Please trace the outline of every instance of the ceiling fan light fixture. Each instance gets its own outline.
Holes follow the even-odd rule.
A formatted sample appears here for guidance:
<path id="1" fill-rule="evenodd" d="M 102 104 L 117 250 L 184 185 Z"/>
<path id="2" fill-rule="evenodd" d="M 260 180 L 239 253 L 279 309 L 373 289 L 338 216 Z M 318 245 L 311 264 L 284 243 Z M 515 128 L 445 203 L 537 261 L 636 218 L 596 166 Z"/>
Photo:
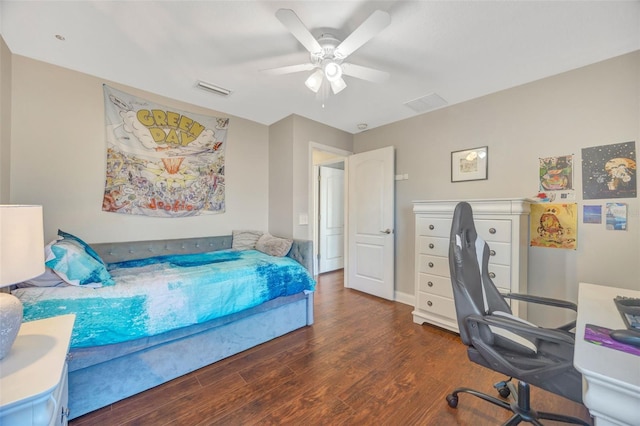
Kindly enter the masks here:
<path id="1" fill-rule="evenodd" d="M 315 93 L 317 93 L 321 87 L 324 75 L 322 71 L 323 70 L 318 69 L 308 77 L 309 78 L 305 81 L 305 85 L 311 90 Z"/>
<path id="2" fill-rule="evenodd" d="M 331 86 L 333 94 L 337 94 L 347 87 L 346 83 L 345 83 L 344 79 L 341 78 L 335 81 L 330 81 Z"/>
<path id="3" fill-rule="evenodd" d="M 335 82 L 341 79 L 342 75 L 342 67 L 337 63 L 331 60 L 327 60 L 323 65 L 323 69 L 325 77 L 326 75 L 327 80 L 331 82 Z"/>

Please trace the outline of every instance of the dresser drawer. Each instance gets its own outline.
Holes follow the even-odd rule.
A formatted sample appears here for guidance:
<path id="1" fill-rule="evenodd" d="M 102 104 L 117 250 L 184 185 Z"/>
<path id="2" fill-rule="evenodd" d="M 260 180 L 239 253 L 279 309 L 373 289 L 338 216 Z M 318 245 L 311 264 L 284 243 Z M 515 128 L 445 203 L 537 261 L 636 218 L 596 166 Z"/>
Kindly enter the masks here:
<path id="1" fill-rule="evenodd" d="M 418 235 L 430 236 L 439 237 L 449 238 L 451 229 L 452 220 L 443 218 L 436 218 L 418 217 L 417 220 L 417 227 L 416 231 Z"/>
<path id="2" fill-rule="evenodd" d="M 449 277 L 445 277 L 427 274 L 420 273 L 418 278 L 419 282 L 419 292 L 430 293 L 449 298 L 453 298 L 453 294 L 451 280 Z"/>
<path id="3" fill-rule="evenodd" d="M 489 264 L 489 272 L 492 280 L 495 286 L 502 292 L 511 292 L 510 273 L 510 269 L 508 266 Z"/>
<path id="4" fill-rule="evenodd" d="M 420 255 L 419 260 L 418 271 L 425 273 L 438 275 L 446 277 L 450 276 L 450 273 L 448 259 L 447 257 L 432 256 L 426 255 Z"/>
<path id="5" fill-rule="evenodd" d="M 511 242 L 511 220 L 489 220 L 477 219 L 475 222 L 476 232 L 488 243 L 492 241 L 497 242 Z"/>
<path id="6" fill-rule="evenodd" d="M 453 299 L 443 297 L 431 294 L 419 292 L 418 295 L 418 308 L 421 310 L 448 318 L 455 318 L 455 307 Z"/>
<path id="7" fill-rule="evenodd" d="M 495 264 L 508 266 L 511 265 L 511 244 L 507 243 L 495 242 L 486 242 L 489 246 L 490 254 L 489 260 L 490 264 Z"/>
<path id="8" fill-rule="evenodd" d="M 442 256 L 447 257 L 449 248 L 449 239 L 447 238 L 434 237 L 424 236 L 420 236 L 418 242 L 419 246 L 417 251 L 421 254 L 426 254 L 438 256 Z"/>

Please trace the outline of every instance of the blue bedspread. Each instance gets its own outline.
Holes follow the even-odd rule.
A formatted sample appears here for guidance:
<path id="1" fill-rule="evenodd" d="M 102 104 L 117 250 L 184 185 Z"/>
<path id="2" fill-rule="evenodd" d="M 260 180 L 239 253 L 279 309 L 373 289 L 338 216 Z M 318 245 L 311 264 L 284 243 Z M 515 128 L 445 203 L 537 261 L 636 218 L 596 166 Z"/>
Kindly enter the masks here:
<path id="1" fill-rule="evenodd" d="M 315 289 L 315 282 L 306 269 L 289 257 L 273 257 L 254 250 L 244 251 L 223 250 L 209 253 L 165 256 L 109 264 L 108 268 L 116 284 L 112 286 L 93 289 L 74 286 L 60 287 L 37 287 L 18 289 L 13 292 L 23 303 L 25 322 L 70 313 L 77 314 L 72 337 L 71 346 L 75 348 L 111 344 L 159 334 L 174 329 L 200 323 L 251 308 L 272 299 Z"/>

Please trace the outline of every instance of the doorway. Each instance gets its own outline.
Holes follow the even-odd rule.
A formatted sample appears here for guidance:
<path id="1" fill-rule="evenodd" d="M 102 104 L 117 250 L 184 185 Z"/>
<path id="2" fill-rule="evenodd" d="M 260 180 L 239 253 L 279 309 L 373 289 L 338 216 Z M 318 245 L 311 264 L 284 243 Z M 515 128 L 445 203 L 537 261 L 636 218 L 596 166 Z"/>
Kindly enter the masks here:
<path id="1" fill-rule="evenodd" d="M 318 274 L 343 268 L 345 260 L 344 252 L 345 248 L 344 230 L 346 197 L 344 175 L 346 158 L 352 153 L 332 147 L 318 144 L 311 142 L 310 146 L 311 172 L 310 180 L 313 184 L 311 193 L 312 203 L 310 222 L 313 227 L 313 250 L 314 272 Z"/>
<path id="2" fill-rule="evenodd" d="M 344 268 L 344 236 L 345 232 L 344 219 L 344 161 L 319 165 L 318 175 L 319 195 L 317 216 L 318 228 L 318 273 L 320 274 Z"/>

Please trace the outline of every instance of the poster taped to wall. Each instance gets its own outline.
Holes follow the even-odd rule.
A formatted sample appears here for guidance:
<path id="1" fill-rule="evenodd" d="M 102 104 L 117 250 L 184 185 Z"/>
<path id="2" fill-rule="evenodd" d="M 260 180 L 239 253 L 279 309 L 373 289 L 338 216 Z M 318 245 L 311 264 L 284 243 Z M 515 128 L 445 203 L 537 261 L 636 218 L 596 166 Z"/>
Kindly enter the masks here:
<path id="1" fill-rule="evenodd" d="M 557 204 L 540 203 L 531 205 L 530 225 L 531 247 L 537 247 L 571 249 L 575 250 L 577 247 L 577 227 L 578 219 L 576 203 Z"/>
<path id="2" fill-rule="evenodd" d="M 560 191 L 573 189 L 573 155 L 566 155 L 563 156 L 539 158 L 539 167 L 540 191 Z"/>
<path id="3" fill-rule="evenodd" d="M 102 211 L 159 217 L 179 217 L 223 213 L 225 209 L 225 146 L 229 119 L 212 117 L 183 111 L 154 103 L 104 85 L 104 94 L 107 149 L 106 180 Z"/>
<path id="4" fill-rule="evenodd" d="M 606 203 L 606 230 L 627 230 L 627 207 L 626 203 Z"/>
<path id="5" fill-rule="evenodd" d="M 635 198 L 637 193 L 636 182 L 636 163 L 635 142 L 630 142 L 599 146 L 582 149 L 583 199 Z"/>

